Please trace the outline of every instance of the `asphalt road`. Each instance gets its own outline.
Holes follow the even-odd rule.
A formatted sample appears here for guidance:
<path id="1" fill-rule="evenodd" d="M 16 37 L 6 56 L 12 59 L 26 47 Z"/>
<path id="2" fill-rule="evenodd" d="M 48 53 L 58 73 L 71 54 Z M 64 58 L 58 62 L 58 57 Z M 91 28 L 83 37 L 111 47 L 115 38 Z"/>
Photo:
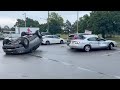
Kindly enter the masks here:
<path id="1" fill-rule="evenodd" d="M 38 48 L 35 52 L 27 54 L 19 55 L 7 55 L 3 52 L 2 47 L 2 41 L 0 41 L 0 79 L 119 79 L 120 77 L 120 58 L 119 60 L 120 54 L 120 48 L 116 48 L 113 50 L 96 50 L 89 52 L 84 52 L 80 50 L 70 50 L 68 46 L 65 44 L 59 45 L 61 44 L 51 45 L 43 45 Z"/>

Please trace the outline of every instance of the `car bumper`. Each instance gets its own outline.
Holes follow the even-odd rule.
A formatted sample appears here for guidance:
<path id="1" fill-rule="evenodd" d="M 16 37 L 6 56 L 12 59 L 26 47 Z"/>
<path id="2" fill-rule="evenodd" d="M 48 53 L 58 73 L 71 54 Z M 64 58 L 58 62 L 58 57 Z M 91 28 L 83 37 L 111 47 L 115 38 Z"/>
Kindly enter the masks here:
<path id="1" fill-rule="evenodd" d="M 70 42 L 69 47 L 72 48 L 79 49 L 83 49 L 85 47 L 83 45 L 75 44 L 71 44 Z"/>
<path id="2" fill-rule="evenodd" d="M 4 46 L 2 47 L 4 52 L 7 53 L 14 54 L 25 53 L 26 52 L 24 47 L 21 46 L 19 47 L 6 46 Z"/>

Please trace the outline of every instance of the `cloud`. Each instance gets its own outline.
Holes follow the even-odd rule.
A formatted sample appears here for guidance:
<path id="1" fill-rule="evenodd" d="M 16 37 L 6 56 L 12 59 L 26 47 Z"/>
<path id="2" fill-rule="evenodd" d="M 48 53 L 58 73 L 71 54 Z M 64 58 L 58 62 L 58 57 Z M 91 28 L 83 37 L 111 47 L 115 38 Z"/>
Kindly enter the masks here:
<path id="1" fill-rule="evenodd" d="M 14 18 L 4 17 L 0 17 L 0 23 L 1 27 L 5 27 L 3 26 L 8 25 L 10 27 L 11 27 L 15 24 L 17 20 Z"/>
<path id="2" fill-rule="evenodd" d="M 46 21 L 48 20 L 44 20 L 48 18 L 48 11 L 0 11 L 0 24 L 3 28 L 5 25 L 9 25 L 7 26 L 12 27 L 15 23 L 17 18 L 18 19 L 23 19 L 24 21 L 25 18 L 23 14 L 24 13 L 26 13 L 26 16 L 35 20 L 39 21 L 40 24 L 48 22 Z M 59 15 L 63 17 L 64 21 L 65 23 L 67 19 L 68 20 L 72 23 L 74 23 L 77 19 L 77 12 L 75 11 L 49 11 L 51 12 L 55 12 L 59 14 Z M 88 14 L 92 11 L 79 11 L 79 17 L 81 17 L 86 14 Z M 44 19 L 39 19 L 42 18 Z"/>

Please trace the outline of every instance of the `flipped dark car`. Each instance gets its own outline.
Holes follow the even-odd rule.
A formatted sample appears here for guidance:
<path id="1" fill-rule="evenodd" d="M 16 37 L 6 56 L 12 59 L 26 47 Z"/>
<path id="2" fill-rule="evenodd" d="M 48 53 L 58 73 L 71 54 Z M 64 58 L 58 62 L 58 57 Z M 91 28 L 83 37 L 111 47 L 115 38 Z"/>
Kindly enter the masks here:
<path id="1" fill-rule="evenodd" d="M 21 37 L 20 37 L 16 39 L 11 39 L 13 38 L 9 39 L 11 38 L 7 39 L 4 39 L 3 42 L 3 47 L 2 47 L 4 52 L 7 54 L 19 54 L 26 53 L 34 51 L 41 45 L 42 41 L 42 37 L 41 33 L 37 30 L 34 34 L 28 34 L 27 32 L 23 32 L 21 33 Z"/>

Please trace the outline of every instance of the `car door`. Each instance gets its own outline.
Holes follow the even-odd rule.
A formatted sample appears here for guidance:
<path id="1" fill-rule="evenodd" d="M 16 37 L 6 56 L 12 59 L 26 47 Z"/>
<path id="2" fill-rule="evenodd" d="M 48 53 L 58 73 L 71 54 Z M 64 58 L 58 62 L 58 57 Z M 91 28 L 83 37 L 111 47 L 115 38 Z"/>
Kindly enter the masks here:
<path id="1" fill-rule="evenodd" d="M 49 41 L 50 43 L 54 43 L 54 39 L 52 35 L 51 36 L 47 36 L 46 41 Z"/>
<path id="2" fill-rule="evenodd" d="M 104 48 L 108 46 L 108 45 L 105 41 L 107 40 L 101 39 L 99 41 L 99 46 L 100 48 Z"/>
<path id="3" fill-rule="evenodd" d="M 52 36 L 54 37 L 54 42 L 56 43 L 60 43 L 60 38 L 56 35 Z"/>
<path id="4" fill-rule="evenodd" d="M 88 41 L 92 48 L 99 48 L 99 42 L 97 37 L 91 37 L 87 39 L 89 40 Z"/>

